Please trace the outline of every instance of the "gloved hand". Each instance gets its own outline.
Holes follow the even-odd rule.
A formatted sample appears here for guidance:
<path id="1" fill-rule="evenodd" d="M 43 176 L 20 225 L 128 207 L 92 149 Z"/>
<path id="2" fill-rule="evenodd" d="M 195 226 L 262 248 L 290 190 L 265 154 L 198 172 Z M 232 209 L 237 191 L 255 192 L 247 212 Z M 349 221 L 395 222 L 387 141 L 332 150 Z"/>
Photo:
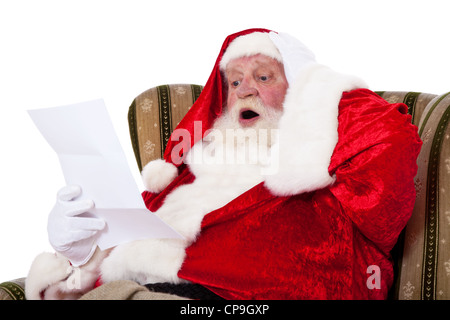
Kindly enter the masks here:
<path id="1" fill-rule="evenodd" d="M 50 243 L 55 250 L 70 260 L 73 266 L 79 266 L 85 264 L 94 253 L 96 246 L 94 236 L 97 232 L 105 227 L 105 222 L 101 219 L 89 217 L 79 217 L 78 215 L 86 212 L 94 207 L 94 202 L 91 200 L 73 200 L 81 194 L 81 188 L 78 186 L 66 186 L 58 191 L 56 204 L 54 206 L 49 215 L 47 228 Z"/>

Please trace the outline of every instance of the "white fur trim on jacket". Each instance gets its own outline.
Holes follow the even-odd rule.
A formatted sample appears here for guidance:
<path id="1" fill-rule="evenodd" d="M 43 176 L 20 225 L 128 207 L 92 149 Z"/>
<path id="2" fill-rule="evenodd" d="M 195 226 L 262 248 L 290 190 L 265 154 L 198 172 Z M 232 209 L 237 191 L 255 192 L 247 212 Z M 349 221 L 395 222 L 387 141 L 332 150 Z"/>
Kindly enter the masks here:
<path id="1" fill-rule="evenodd" d="M 276 161 L 278 168 L 274 174 L 265 176 L 265 185 L 274 195 L 285 196 L 298 194 L 323 188 L 333 183 L 335 178 L 329 175 L 328 169 L 333 151 L 338 140 L 338 107 L 343 92 L 359 88 L 365 88 L 366 84 L 358 78 L 338 73 L 325 66 L 318 64 L 311 64 L 303 69 L 295 80 L 293 85 L 289 87 L 284 103 L 284 111 L 279 124 L 279 141 L 272 146 L 271 154 L 272 164 Z"/>
<path id="2" fill-rule="evenodd" d="M 158 159 L 152 161 L 145 165 L 141 173 L 143 181 L 144 187 L 149 191 L 153 193 L 158 193 L 165 189 L 178 175 L 178 170 L 176 166 L 171 163 L 169 163 L 162 159 Z"/>
<path id="3" fill-rule="evenodd" d="M 45 252 L 36 257 L 32 264 L 26 279 L 25 288 L 25 292 L 27 300 L 41 300 L 41 292 L 42 292 L 52 285 L 61 281 L 68 277 L 68 271 L 70 268 L 70 264 L 69 260 L 59 255 Z"/>
<path id="4" fill-rule="evenodd" d="M 101 251 L 97 247 L 93 256 L 87 263 L 80 267 L 76 267 L 72 266 L 67 258 L 58 253 L 53 254 L 46 252 L 42 253 L 35 258 L 26 279 L 25 288 L 25 292 L 27 300 L 34 300 L 77 299 L 87 292 L 93 289 L 96 281 L 100 273 L 99 268 L 102 261 L 109 254 L 110 250 Z"/>

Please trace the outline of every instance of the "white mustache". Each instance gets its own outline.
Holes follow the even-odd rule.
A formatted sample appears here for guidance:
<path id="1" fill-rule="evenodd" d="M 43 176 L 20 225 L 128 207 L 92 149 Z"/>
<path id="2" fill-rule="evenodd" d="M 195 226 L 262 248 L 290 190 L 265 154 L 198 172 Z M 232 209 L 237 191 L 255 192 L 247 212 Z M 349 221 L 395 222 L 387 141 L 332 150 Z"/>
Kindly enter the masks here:
<path id="1" fill-rule="evenodd" d="M 272 109 L 264 105 L 260 98 L 256 97 L 249 97 L 245 99 L 241 99 L 237 100 L 235 104 L 231 107 L 229 111 L 231 116 L 234 121 L 238 121 L 240 119 L 242 111 L 252 111 L 260 116 L 264 117 L 268 116 L 268 109 Z"/>

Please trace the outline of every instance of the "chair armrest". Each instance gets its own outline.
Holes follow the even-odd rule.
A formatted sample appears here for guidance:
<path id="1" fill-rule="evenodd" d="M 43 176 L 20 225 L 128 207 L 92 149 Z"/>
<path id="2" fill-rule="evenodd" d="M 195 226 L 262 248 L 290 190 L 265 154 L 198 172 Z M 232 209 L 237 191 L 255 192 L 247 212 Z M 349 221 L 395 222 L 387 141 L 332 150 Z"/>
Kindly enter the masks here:
<path id="1" fill-rule="evenodd" d="M 0 283 L 0 300 L 25 300 L 25 279 L 27 278 L 20 278 L 18 279 L 17 279 Z"/>

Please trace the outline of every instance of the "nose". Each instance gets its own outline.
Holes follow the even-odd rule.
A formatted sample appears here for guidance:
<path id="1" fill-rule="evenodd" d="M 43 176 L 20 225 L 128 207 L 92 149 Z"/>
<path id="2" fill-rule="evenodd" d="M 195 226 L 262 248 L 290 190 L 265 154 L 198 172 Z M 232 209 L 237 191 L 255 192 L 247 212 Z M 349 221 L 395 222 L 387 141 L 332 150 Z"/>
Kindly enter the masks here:
<path id="1" fill-rule="evenodd" d="M 252 80 L 246 79 L 244 78 L 241 82 L 236 92 L 238 97 L 242 99 L 253 96 L 257 96 L 258 92 L 254 82 Z"/>

